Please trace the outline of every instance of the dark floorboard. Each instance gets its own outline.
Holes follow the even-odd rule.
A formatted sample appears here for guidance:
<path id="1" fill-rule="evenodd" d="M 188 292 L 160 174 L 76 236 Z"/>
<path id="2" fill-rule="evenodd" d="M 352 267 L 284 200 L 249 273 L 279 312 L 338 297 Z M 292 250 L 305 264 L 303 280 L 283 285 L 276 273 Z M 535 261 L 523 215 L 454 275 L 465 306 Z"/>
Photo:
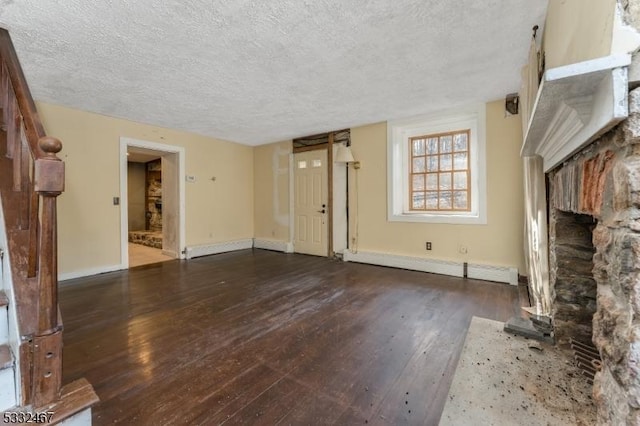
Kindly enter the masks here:
<path id="1" fill-rule="evenodd" d="M 263 424 L 267 425 L 438 424 L 447 393 L 472 315 L 503 321 L 518 312 L 518 288 L 507 285 L 351 263 L 309 256 L 277 253 L 261 250 L 248 250 L 183 261 L 173 261 L 64 282 L 60 288 L 60 304 L 64 322 L 64 383 L 84 376 L 92 383 L 101 401 L 93 410 L 94 425 L 170 425 Z"/>

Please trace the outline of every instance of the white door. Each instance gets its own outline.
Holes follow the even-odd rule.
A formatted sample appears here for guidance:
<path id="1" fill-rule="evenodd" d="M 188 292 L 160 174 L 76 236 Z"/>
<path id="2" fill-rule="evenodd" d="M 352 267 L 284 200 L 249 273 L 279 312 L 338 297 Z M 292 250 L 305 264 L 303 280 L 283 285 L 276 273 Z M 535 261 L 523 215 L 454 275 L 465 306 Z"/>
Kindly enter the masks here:
<path id="1" fill-rule="evenodd" d="M 328 172 L 327 161 L 327 150 L 318 150 L 299 153 L 294 154 L 294 191 L 295 195 L 294 214 L 294 246 L 295 252 L 321 256 L 328 256 L 327 193 Z"/>

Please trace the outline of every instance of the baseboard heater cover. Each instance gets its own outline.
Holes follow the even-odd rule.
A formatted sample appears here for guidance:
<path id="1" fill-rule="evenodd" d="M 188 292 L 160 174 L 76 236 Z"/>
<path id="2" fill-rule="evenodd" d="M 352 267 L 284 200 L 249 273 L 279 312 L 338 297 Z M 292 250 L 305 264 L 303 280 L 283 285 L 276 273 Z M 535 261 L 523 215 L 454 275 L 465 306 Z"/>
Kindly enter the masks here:
<path id="1" fill-rule="evenodd" d="M 433 273 L 458 277 L 464 277 L 464 262 L 459 262 L 439 260 L 374 252 L 364 252 L 360 251 L 355 253 L 345 249 L 343 260 L 346 261 L 392 267 L 411 270 Z M 517 268 L 494 266 L 468 263 L 467 268 L 467 278 L 507 283 L 513 285 L 518 285 L 518 272 Z"/>
<path id="2" fill-rule="evenodd" d="M 246 239 L 233 241 L 209 244 L 190 246 L 186 248 L 186 258 L 191 259 L 197 257 L 233 251 L 248 249 L 253 248 L 253 239 Z"/>
<path id="3" fill-rule="evenodd" d="M 293 253 L 293 247 L 292 243 L 280 240 L 274 240 L 266 239 L 254 238 L 253 246 L 254 248 L 270 250 L 288 253 Z"/>
<path id="4" fill-rule="evenodd" d="M 508 283 L 511 285 L 518 286 L 518 268 L 502 267 L 489 265 L 469 264 L 468 267 L 468 278 Z"/>

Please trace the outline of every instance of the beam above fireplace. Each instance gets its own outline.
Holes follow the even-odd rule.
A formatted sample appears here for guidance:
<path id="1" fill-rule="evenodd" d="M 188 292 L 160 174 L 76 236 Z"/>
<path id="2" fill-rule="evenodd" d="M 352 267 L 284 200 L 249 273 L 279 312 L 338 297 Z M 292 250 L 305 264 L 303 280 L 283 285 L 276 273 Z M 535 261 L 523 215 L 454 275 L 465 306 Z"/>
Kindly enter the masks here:
<path id="1" fill-rule="evenodd" d="M 540 155 L 543 159 L 543 170 L 548 172 L 628 116 L 628 107 L 627 103 L 628 89 L 627 68 L 631 62 L 631 56 L 627 54 L 618 54 L 546 70 L 544 74 L 532 111 L 521 152 L 522 156 Z"/>

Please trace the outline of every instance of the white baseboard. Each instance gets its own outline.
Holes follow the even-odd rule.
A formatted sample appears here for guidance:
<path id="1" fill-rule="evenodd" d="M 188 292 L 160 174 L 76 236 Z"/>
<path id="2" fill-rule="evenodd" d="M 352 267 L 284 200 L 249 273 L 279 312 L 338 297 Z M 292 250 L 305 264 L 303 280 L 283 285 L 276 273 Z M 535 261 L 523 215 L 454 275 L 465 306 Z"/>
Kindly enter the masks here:
<path id="1" fill-rule="evenodd" d="M 374 252 L 362 252 L 354 253 L 346 249 L 343 254 L 343 260 L 347 261 L 399 268 L 459 277 L 464 277 L 464 264 L 459 262 L 439 260 Z M 291 242 L 261 239 L 245 239 L 234 241 L 186 247 L 186 259 L 214 254 L 253 248 L 251 247 L 273 250 L 289 253 L 293 253 L 293 246 Z M 518 268 L 476 264 L 467 264 L 467 274 L 468 278 L 507 283 L 518 286 Z M 61 281 L 115 271 L 123 269 L 122 265 L 107 266 L 60 274 L 58 278 Z"/>
<path id="2" fill-rule="evenodd" d="M 93 268 L 77 271 L 67 273 L 63 273 L 58 275 L 58 280 L 61 281 L 88 276 L 111 272 L 126 269 L 120 264 L 116 265 L 113 265 Z"/>
<path id="3" fill-rule="evenodd" d="M 189 259 L 197 257 L 221 253 L 252 248 L 253 246 L 253 238 L 226 242 L 191 246 L 186 247 L 186 258 Z"/>
<path id="4" fill-rule="evenodd" d="M 253 247 L 253 239 L 245 239 L 241 240 L 219 243 L 191 246 L 186 248 L 186 258 L 188 259 L 201 256 L 251 248 Z M 62 281 L 110 272 L 126 269 L 122 264 L 99 267 L 59 274 L 58 280 Z M 176 258 L 180 258 L 174 251 L 162 250 L 162 253 Z"/>
<path id="5" fill-rule="evenodd" d="M 90 408 L 85 409 L 62 421 L 59 425 L 62 426 L 92 426 L 92 417 L 91 412 L 92 414 L 91 406 Z"/>
<path id="6" fill-rule="evenodd" d="M 361 252 L 354 253 L 349 250 L 345 250 L 343 254 L 343 260 L 347 261 L 399 268 L 459 277 L 464 277 L 464 263 L 460 262 L 448 261 L 390 254 L 374 252 Z M 500 267 L 488 265 L 467 264 L 467 274 L 468 278 L 508 283 L 513 285 L 517 285 L 517 281 L 518 273 L 516 268 Z"/>
<path id="7" fill-rule="evenodd" d="M 254 242 L 253 246 L 254 248 L 270 250 L 282 252 L 289 253 L 293 252 L 293 248 L 291 243 L 286 241 L 254 238 Z"/>
<path id="8" fill-rule="evenodd" d="M 175 259 L 179 259 L 180 255 L 179 257 L 178 253 L 172 250 L 168 250 L 162 249 L 162 254 L 168 256 L 169 256 Z"/>

